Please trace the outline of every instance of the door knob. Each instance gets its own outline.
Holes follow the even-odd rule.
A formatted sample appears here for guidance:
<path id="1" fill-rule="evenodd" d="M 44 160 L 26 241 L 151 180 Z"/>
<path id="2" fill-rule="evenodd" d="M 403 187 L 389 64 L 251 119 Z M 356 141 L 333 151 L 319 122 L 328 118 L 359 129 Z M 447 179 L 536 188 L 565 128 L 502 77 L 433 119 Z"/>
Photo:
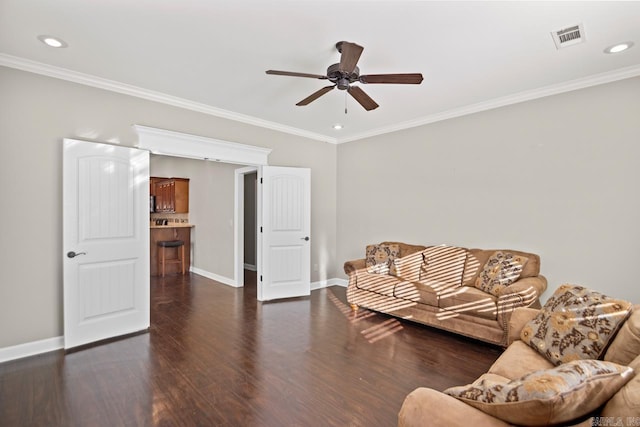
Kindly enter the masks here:
<path id="1" fill-rule="evenodd" d="M 303 238 L 300 239 L 303 240 L 308 241 L 311 239 L 307 236 Z"/>
<path id="2" fill-rule="evenodd" d="M 69 251 L 67 254 L 68 259 L 69 258 L 73 258 L 80 255 L 86 255 L 86 252 L 79 252 L 77 253 L 73 251 Z"/>

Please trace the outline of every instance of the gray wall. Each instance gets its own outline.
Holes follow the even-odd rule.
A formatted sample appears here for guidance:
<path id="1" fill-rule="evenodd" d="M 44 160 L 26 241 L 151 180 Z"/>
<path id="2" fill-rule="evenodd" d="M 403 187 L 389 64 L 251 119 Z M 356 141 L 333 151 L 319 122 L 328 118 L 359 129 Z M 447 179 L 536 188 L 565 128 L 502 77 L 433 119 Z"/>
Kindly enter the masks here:
<path id="1" fill-rule="evenodd" d="M 61 140 L 66 137 L 134 145 L 138 139 L 131 127 L 132 123 L 271 148 L 270 165 L 311 167 L 312 187 L 312 264 L 318 264 L 320 270 L 312 273 L 312 281 L 343 277 L 342 262 L 363 256 L 365 244 L 387 239 L 426 244 L 446 243 L 470 247 L 523 249 L 542 256 L 542 272 L 549 278 L 551 290 L 563 282 L 578 283 L 640 303 L 640 290 L 632 273 L 639 250 L 640 178 L 640 78 L 630 79 L 336 146 L 0 66 L 0 179 L 5 183 L 1 211 L 0 325 L 0 348 L 62 335 L 62 233 Z M 204 190 L 209 196 L 190 200 L 197 233 L 211 233 L 211 241 L 197 237 L 195 263 L 204 270 L 232 278 L 232 203 L 211 207 L 215 200 L 233 200 L 232 166 L 192 161 L 153 159 L 152 168 L 178 168 L 172 175 L 194 176 L 205 185 L 215 182 L 231 183 Z M 222 220 L 208 224 L 207 214 L 197 214 L 213 208 Z"/>
<path id="2" fill-rule="evenodd" d="M 563 282 L 582 284 L 614 296 L 640 303 L 640 287 L 634 273 L 640 247 L 640 77 L 626 80 L 576 91 L 345 144 L 338 146 L 338 234 L 337 257 L 339 261 L 363 257 L 366 244 L 387 240 L 394 240 L 427 245 L 444 243 L 468 247 L 521 249 L 541 255 L 541 271 L 550 281 L 545 298 Z"/>
<path id="3" fill-rule="evenodd" d="M 312 176 L 312 263 L 321 264 L 320 272 L 312 272 L 312 281 L 335 277 L 336 203 L 336 146 L 111 92 L 0 66 L 0 178 L 4 184 L 0 221 L 3 230 L 0 246 L 3 261 L 0 270 L 0 348 L 63 335 L 62 324 L 62 138 L 71 138 L 118 143 L 128 146 L 136 145 L 137 136 L 131 126 L 137 124 L 199 135 L 246 144 L 271 148 L 269 162 L 273 165 L 310 167 Z M 211 241 L 198 239 L 194 261 L 210 272 L 229 277 L 233 277 L 232 230 L 228 223 L 211 224 Z M 207 181 L 228 180 L 229 167 L 216 168 L 204 163 L 184 166 Z M 214 203 L 216 198 L 227 201 L 233 193 L 233 184 L 211 188 L 210 197 L 190 201 L 194 212 L 200 210 L 199 203 Z M 195 217 L 196 233 L 207 233 L 206 218 Z M 224 203 L 221 215 L 226 220 L 232 216 L 233 205 Z"/>

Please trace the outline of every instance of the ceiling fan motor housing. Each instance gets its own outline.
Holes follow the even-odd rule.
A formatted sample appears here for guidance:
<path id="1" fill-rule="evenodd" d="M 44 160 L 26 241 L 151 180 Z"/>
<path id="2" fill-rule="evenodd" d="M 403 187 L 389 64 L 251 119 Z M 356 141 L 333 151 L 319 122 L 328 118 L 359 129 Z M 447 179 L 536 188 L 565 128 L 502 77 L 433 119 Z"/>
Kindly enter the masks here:
<path id="1" fill-rule="evenodd" d="M 327 68 L 327 74 L 328 79 L 336 84 L 338 89 L 343 90 L 347 90 L 350 84 L 359 80 L 359 68 L 356 66 L 352 73 L 346 73 L 340 70 L 340 64 L 336 63 Z"/>

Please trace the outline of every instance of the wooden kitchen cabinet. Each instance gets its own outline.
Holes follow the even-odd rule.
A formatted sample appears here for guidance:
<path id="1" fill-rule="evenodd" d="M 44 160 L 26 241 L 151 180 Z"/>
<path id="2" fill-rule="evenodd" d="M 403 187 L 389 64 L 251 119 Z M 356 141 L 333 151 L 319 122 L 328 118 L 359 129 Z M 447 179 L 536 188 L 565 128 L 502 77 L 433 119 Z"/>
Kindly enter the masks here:
<path id="1" fill-rule="evenodd" d="M 155 212 L 164 213 L 189 213 L 189 179 L 185 178 L 162 178 L 154 177 L 150 179 L 154 183 L 155 207 Z"/>

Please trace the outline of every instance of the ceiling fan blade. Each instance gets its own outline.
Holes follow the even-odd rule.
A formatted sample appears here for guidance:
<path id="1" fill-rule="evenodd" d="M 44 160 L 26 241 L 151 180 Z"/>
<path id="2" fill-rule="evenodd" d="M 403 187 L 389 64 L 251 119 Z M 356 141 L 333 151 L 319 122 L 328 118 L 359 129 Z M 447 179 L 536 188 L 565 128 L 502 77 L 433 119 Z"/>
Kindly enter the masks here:
<path id="1" fill-rule="evenodd" d="M 376 102 L 365 93 L 362 89 L 357 86 L 350 86 L 348 89 L 349 94 L 359 103 L 360 103 L 365 110 L 369 111 L 375 109 L 379 106 Z"/>
<path id="2" fill-rule="evenodd" d="M 321 96 L 334 89 L 336 85 L 330 85 L 332 86 L 327 86 L 322 88 L 296 104 L 298 106 L 303 106 L 307 105 Z"/>
<path id="3" fill-rule="evenodd" d="M 313 78 L 320 79 L 328 79 L 328 77 L 323 75 L 311 74 L 307 73 L 291 72 L 287 71 L 271 70 L 267 70 L 265 74 L 274 75 L 290 76 L 299 77 Z"/>
<path id="4" fill-rule="evenodd" d="M 363 75 L 359 77 L 359 82 L 366 84 L 419 84 L 423 81 L 423 77 L 421 73 L 409 73 L 405 74 L 377 74 Z"/>
<path id="5" fill-rule="evenodd" d="M 354 43 L 348 42 L 340 42 L 341 59 L 340 61 L 339 70 L 348 74 L 352 74 L 355 69 L 358 61 L 362 53 L 364 48 Z"/>

